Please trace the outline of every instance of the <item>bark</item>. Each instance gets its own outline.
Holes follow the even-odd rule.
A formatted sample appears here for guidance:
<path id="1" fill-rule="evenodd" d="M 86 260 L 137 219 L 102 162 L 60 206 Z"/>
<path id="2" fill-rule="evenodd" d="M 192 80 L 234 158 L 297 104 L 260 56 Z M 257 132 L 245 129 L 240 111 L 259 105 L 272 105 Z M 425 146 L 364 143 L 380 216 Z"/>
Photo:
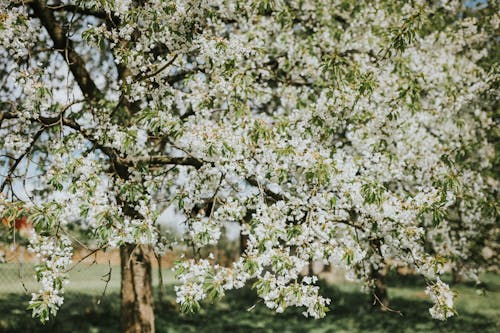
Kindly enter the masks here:
<path id="1" fill-rule="evenodd" d="M 248 210 L 242 221 L 240 223 L 241 227 L 240 228 L 240 257 L 244 255 L 247 249 L 248 245 L 249 235 L 247 234 L 243 234 L 243 231 L 245 228 L 250 222 L 251 221 L 254 210 Z"/>
<path id="2" fill-rule="evenodd" d="M 309 261 L 308 266 L 308 272 L 309 276 L 315 275 L 314 274 L 314 263 L 311 259 L 311 261 Z"/>
<path id="3" fill-rule="evenodd" d="M 452 284 L 458 284 L 463 282 L 464 281 L 463 277 L 460 273 L 460 271 L 458 268 L 454 267 L 451 271 L 452 279 Z"/>
<path id="4" fill-rule="evenodd" d="M 121 262 L 121 333 L 155 333 L 153 302 L 151 258 L 153 257 L 152 250 L 148 247 L 143 245 L 139 246 L 133 245 L 125 245 L 120 248 Z"/>
<path id="5" fill-rule="evenodd" d="M 163 298 L 164 290 L 163 280 L 162 261 L 162 256 L 158 254 L 157 256 L 156 254 L 156 258 L 158 265 L 158 279 L 159 283 L 158 288 L 158 300 L 161 302 Z"/>
<path id="6" fill-rule="evenodd" d="M 248 235 L 244 234 L 241 233 L 241 230 L 240 232 L 240 256 L 242 256 L 245 252 L 247 248 L 248 240 Z"/>

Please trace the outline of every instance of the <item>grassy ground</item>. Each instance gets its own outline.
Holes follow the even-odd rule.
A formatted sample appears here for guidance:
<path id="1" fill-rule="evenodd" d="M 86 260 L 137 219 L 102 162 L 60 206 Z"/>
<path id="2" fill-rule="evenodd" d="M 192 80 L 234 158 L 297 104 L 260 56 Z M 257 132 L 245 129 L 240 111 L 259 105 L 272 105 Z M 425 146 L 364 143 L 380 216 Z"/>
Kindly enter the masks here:
<path id="1" fill-rule="evenodd" d="M 70 272 L 70 282 L 65 289 L 69 294 L 80 294 L 99 295 L 103 293 L 105 286 L 107 291 L 114 292 L 119 292 L 120 286 L 120 267 L 115 265 L 110 266 L 101 264 L 97 265 L 80 264 Z M 7 293 L 25 293 L 26 289 L 30 292 L 37 289 L 37 284 L 34 278 L 34 271 L 32 265 L 26 265 L 22 266 L 12 263 L 0 264 L 0 297 Z M 165 268 L 162 273 L 163 277 L 164 284 L 172 284 L 174 281 L 173 272 Z M 153 276 L 155 285 L 159 284 L 158 272 L 154 269 Z"/>
<path id="2" fill-rule="evenodd" d="M 302 317 L 300 309 L 291 309 L 282 314 L 275 314 L 266 309 L 258 300 L 252 290 L 245 289 L 232 292 L 219 303 L 205 306 L 199 314 L 190 316 L 180 316 L 173 301 L 173 278 L 170 272 L 165 271 L 163 280 L 168 284 L 165 295 L 156 305 L 156 324 L 158 333 L 193 332 L 314 332 L 455 332 L 500 332 L 500 275 L 485 275 L 486 294 L 481 296 L 473 285 L 461 284 L 453 288 L 460 294 L 457 303 L 459 315 L 446 322 L 433 321 L 428 314 L 428 309 L 431 305 L 423 291 L 423 286 L 410 278 L 399 278 L 390 282 L 394 287 L 390 288 L 391 307 L 402 312 L 403 317 L 395 313 L 374 311 L 370 308 L 367 296 L 359 292 L 359 288 L 356 284 L 343 283 L 336 286 L 326 286 L 324 294 L 332 298 L 332 311 L 323 320 L 313 320 Z M 117 267 L 111 267 L 111 279 L 104 298 L 102 294 L 106 283 L 98 278 L 109 273 L 109 267 L 104 265 L 95 265 L 89 268 L 83 266 L 71 273 L 72 283 L 68 286 L 65 304 L 56 318 L 42 327 L 25 309 L 29 297 L 22 293 L 23 288 L 17 279 L 8 279 L 3 283 L 2 277 L 11 276 L 18 277 L 18 267 L 13 265 L 0 265 L 0 333 L 54 333 L 65 332 L 78 333 L 119 332 L 119 271 Z M 36 287 L 29 277 L 29 269 L 25 268 L 25 284 L 28 289 Z M 248 311 L 254 305 L 253 309 Z"/>

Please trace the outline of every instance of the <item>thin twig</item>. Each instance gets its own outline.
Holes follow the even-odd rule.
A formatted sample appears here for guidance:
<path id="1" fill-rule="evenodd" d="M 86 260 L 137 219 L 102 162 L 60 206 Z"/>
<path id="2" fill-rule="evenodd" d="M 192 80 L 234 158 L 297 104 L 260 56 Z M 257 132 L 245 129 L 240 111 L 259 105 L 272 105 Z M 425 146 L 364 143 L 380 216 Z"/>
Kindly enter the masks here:
<path id="1" fill-rule="evenodd" d="M 101 250 L 102 250 L 107 247 L 105 246 L 98 248 L 93 250 L 89 253 L 80 259 L 73 265 L 68 269 L 67 268 L 66 273 L 72 270 L 82 262 L 89 257 Z"/>
<path id="2" fill-rule="evenodd" d="M 377 303 L 379 303 L 380 306 L 383 311 L 387 311 L 396 313 L 400 315 L 400 316 L 404 316 L 402 312 L 398 310 L 395 310 L 391 308 L 384 304 L 383 303 L 376 294 L 377 293 L 374 293 L 372 294 L 374 298 L 373 305 L 374 305 Z"/>

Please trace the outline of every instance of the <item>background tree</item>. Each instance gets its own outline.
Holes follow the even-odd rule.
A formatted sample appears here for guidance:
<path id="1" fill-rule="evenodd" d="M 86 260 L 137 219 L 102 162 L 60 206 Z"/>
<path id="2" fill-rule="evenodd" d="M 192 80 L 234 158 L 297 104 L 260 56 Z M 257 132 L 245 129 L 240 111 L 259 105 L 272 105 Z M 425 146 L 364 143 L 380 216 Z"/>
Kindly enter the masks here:
<path id="1" fill-rule="evenodd" d="M 453 294 L 439 278 L 452 258 L 435 251 L 450 240 L 433 236 L 441 233 L 448 237 L 453 227 L 447 211 L 475 212 L 465 223 L 487 230 L 496 222 L 495 181 L 490 172 L 495 151 L 488 138 L 494 123 L 481 96 L 497 94 L 497 73 L 478 66 L 488 53 L 500 20 L 496 11 L 490 13 L 488 29 L 477 29 L 477 21 L 462 14 L 460 1 L 311 1 L 203 1 L 199 0 L 65 1 L 0 1 L 0 46 L 2 82 L 0 89 L 2 159 L 5 171 L 1 184 L 3 217 L 12 220 L 24 215 L 35 227 L 30 247 L 42 260 L 36 270 L 42 287 L 29 302 L 34 314 L 45 320 L 59 308 L 73 249 L 67 225 L 83 219 L 83 227 L 103 248 L 120 246 L 122 265 L 122 320 L 124 332 L 154 332 L 151 274 L 152 251 L 164 251 L 155 222 L 164 209 L 174 204 L 187 218 L 185 240 L 199 255 L 178 262 L 177 300 L 184 311 L 196 311 L 204 298 L 215 299 L 251 281 L 266 305 L 280 313 L 290 306 L 304 307 L 305 316 L 324 317 L 331 300 L 322 297 L 314 275 L 299 276 L 310 261 L 325 261 L 345 270 L 347 277 L 364 281 L 367 288 L 375 287 L 378 273 L 385 265 L 409 267 L 423 276 L 428 283 L 427 292 L 435 303 L 430 314 L 441 320 L 453 315 Z M 244 255 L 230 267 L 219 266 L 196 250 L 216 243 L 226 222 L 241 223 L 247 239 Z M 453 253 L 459 261 L 464 250 L 457 247 Z M 487 205 L 489 212 L 475 208 Z"/>

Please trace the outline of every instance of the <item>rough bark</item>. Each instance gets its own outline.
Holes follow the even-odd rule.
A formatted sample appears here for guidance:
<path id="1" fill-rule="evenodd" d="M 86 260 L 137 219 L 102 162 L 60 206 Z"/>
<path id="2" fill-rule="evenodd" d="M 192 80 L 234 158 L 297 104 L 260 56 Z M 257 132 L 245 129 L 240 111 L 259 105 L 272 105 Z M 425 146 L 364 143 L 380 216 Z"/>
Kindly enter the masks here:
<path id="1" fill-rule="evenodd" d="M 151 262 L 153 255 L 151 249 L 146 246 L 127 245 L 120 247 L 121 263 L 121 333 L 155 333 L 153 301 Z"/>

